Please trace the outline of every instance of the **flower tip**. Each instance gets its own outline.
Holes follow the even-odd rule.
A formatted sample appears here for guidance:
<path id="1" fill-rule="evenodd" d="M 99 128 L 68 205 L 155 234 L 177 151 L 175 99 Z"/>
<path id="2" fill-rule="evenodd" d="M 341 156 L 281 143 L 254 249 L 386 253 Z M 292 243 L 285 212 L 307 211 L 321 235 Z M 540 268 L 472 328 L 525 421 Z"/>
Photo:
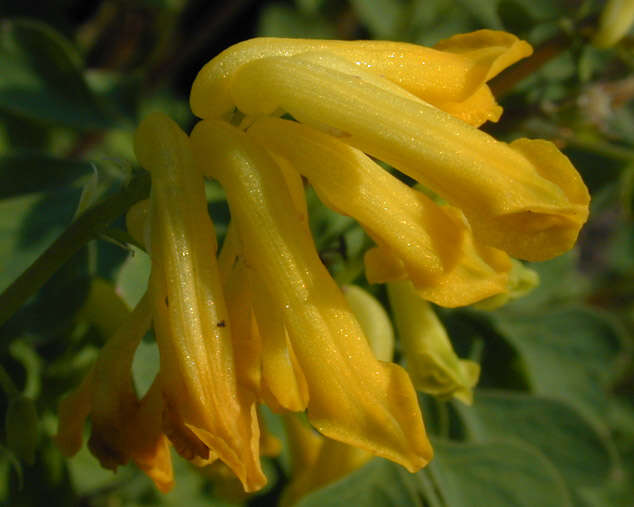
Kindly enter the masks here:
<path id="1" fill-rule="evenodd" d="M 170 492 L 174 485 L 174 480 L 171 456 L 169 445 L 167 438 L 161 437 L 153 453 L 149 456 L 135 456 L 134 460 L 137 465 L 154 483 L 158 490 L 164 493 Z"/>
<path id="2" fill-rule="evenodd" d="M 186 149 L 188 142 L 188 137 L 170 117 L 161 112 L 152 112 L 141 121 L 134 134 L 134 149 L 137 160 L 142 167 L 150 172 L 159 174 L 169 167 L 173 167 Z"/>

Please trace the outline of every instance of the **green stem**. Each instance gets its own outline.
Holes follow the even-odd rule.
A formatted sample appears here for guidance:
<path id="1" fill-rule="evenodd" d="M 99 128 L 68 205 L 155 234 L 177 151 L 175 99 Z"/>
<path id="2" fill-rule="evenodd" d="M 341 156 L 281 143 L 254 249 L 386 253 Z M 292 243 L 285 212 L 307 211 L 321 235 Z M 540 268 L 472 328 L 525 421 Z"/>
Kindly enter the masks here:
<path id="1" fill-rule="evenodd" d="M 36 259 L 34 263 L 7 288 L 0 296 L 0 327 L 61 267 L 88 241 L 95 238 L 114 220 L 129 209 L 132 204 L 148 196 L 150 180 L 148 174 L 144 172 L 133 177 L 129 184 L 88 210 L 75 221 Z"/>

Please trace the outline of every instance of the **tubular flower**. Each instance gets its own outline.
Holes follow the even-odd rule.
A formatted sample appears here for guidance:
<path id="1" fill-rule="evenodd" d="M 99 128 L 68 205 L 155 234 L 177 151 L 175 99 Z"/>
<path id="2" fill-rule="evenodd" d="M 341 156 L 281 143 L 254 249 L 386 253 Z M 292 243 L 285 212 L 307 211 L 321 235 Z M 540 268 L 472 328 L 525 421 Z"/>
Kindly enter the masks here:
<path id="1" fill-rule="evenodd" d="M 295 122 L 274 118 L 258 119 L 247 132 L 275 155 L 286 160 L 310 181 L 322 201 L 336 211 L 354 217 L 379 246 L 366 257 L 366 276 L 370 282 L 384 282 L 393 278 L 406 277 L 413 281 L 424 297 L 444 306 L 466 305 L 505 291 L 510 261 L 504 253 L 482 245 L 475 245 L 468 224 L 459 210 L 449 206 L 439 206 L 423 193 L 409 187 L 387 172 L 362 152 L 330 136 Z M 399 274 L 386 274 L 380 265 L 386 263 L 385 256 L 394 258 Z"/>
<path id="2" fill-rule="evenodd" d="M 431 457 L 431 448 L 426 436 L 414 390 L 406 373 L 398 365 L 376 361 L 359 325 L 346 303 L 342 293 L 321 263 L 307 229 L 294 212 L 294 204 L 283 175 L 266 151 L 238 129 L 224 122 L 204 121 L 196 126 L 191 136 L 195 155 L 207 175 L 217 178 L 225 189 L 231 212 L 241 240 L 245 261 L 261 291 L 265 290 L 268 301 L 276 301 L 276 314 L 267 316 L 282 326 L 294 355 L 307 386 L 307 406 L 309 420 L 323 435 L 370 451 L 399 463 L 413 471 L 427 463 Z"/>
<path id="3" fill-rule="evenodd" d="M 84 422 L 89 415 L 92 423 L 91 436 L 88 443 L 90 449 L 105 468 L 114 469 L 132 460 L 152 479 L 160 490 L 166 492 L 170 490 L 173 484 L 171 459 L 167 440 L 161 428 L 162 399 L 156 385 L 152 386 L 143 398 L 139 401 L 133 384 L 131 370 L 134 353 L 141 339 L 150 327 L 151 315 L 149 300 L 146 294 L 113 335 L 108 339 L 97 360 L 79 387 L 62 401 L 59 410 L 59 430 L 56 439 L 63 453 L 71 457 L 81 448 Z"/>
<path id="4" fill-rule="evenodd" d="M 297 416 L 285 415 L 283 420 L 290 449 L 292 479 L 284 492 L 281 503 L 282 506 L 291 505 L 310 492 L 337 480 L 359 468 L 369 461 L 373 456 L 366 450 L 350 446 L 334 440 L 322 437 Z M 351 285 L 343 287 L 344 295 L 354 314 L 362 328 L 375 357 L 380 360 L 391 362 L 394 348 L 394 334 L 390 320 L 385 310 L 378 301 L 360 287 Z"/>
<path id="5" fill-rule="evenodd" d="M 219 458 L 239 477 L 246 491 L 259 489 L 266 481 L 259 464 L 259 431 L 254 397 L 237 384 L 231 339 L 229 317 L 225 304 L 217 265 L 215 232 L 206 208 L 202 175 L 193 163 L 188 138 L 173 121 L 163 114 L 157 113 L 147 117 L 138 128 L 135 138 L 135 150 L 140 164 L 152 174 L 152 184 L 150 216 L 152 271 L 150 279 L 150 292 L 156 337 L 160 352 L 161 366 L 159 377 L 164 400 L 163 427 L 178 452 L 187 458 L 207 463 Z"/>
<path id="6" fill-rule="evenodd" d="M 547 141 L 520 139 L 509 145 L 498 141 L 467 123 L 439 109 L 386 79 L 329 51 L 309 51 L 288 56 L 270 56 L 248 59 L 227 77 L 231 101 L 244 114 L 254 116 L 288 113 L 299 121 L 337 137 L 342 141 L 388 163 L 428 187 L 451 204 L 462 210 L 479 242 L 503 250 L 516 257 L 529 260 L 544 260 L 563 253 L 573 245 L 581 226 L 587 218 L 589 197 L 586 187 L 568 159 Z M 207 72 L 203 70 L 194 84 L 191 101 L 194 112 L 204 118 L 216 117 L 226 109 L 226 103 L 221 107 L 212 87 L 206 86 Z M 471 52 L 466 41 L 461 51 L 466 55 L 488 53 L 482 49 Z"/>
<path id="7" fill-rule="evenodd" d="M 266 484 L 258 459 L 267 447 L 262 440 L 257 402 L 284 414 L 295 467 L 310 467 L 311 472 L 297 472 L 285 500 L 289 502 L 364 463 L 373 455 L 387 458 L 414 472 L 429 463 L 433 453 L 427 437 L 415 389 L 468 402 L 479 372 L 476 364 L 459 359 L 426 300 L 449 308 L 482 302 L 490 308 L 523 293 L 538 281 L 513 258 L 542 261 L 571 249 L 588 213 L 589 193 L 568 159 L 547 141 L 520 139 L 506 145 L 476 128 L 486 121 L 497 121 L 502 111 L 486 83 L 509 65 L 531 53 L 530 45 L 509 34 L 485 30 L 446 39 L 432 48 L 392 42 L 253 39 L 230 48 L 204 66 L 193 84 L 190 103 L 194 113 L 201 118 L 189 137 L 171 120 L 158 112 L 145 118 L 134 136 L 137 161 L 152 175 L 151 199 L 134 207 L 128 215 L 128 230 L 152 257 L 152 269 L 147 294 L 134 312 L 117 328 L 85 381 L 60 407 L 59 444 L 70 455 L 81 445 L 82 422 L 89 414 L 94 423 L 90 447 L 107 468 L 133 459 L 164 490 L 172 484 L 167 439 L 180 454 L 198 466 L 209 465 L 249 493 Z M 383 308 L 359 288 L 339 288 L 318 256 L 309 227 L 304 178 L 326 206 L 357 221 L 376 245 L 365 253 L 366 277 L 370 283 L 387 283 L 410 374 L 392 361 L 393 332 Z M 160 354 L 160 372 L 148 393 L 138 401 L 129 373 L 135 346 L 152 322 Z M 226 193 L 231 219 L 220 256 L 204 193 L 204 176 L 218 180 Z M 422 184 L 411 188 L 374 161 L 385 162 Z M 305 412 L 310 424 L 298 429 L 296 412 Z"/>

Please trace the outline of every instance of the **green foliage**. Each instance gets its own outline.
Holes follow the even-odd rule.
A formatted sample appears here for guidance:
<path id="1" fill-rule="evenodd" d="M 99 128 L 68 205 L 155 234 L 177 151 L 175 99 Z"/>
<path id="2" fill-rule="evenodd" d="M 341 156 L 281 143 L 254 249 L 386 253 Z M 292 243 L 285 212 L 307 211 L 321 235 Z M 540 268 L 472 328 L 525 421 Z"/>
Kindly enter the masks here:
<path id="1" fill-rule="evenodd" d="M 129 465 L 114 473 L 101 469 L 85 447 L 71 460 L 64 459 L 53 442 L 59 399 L 79 383 L 106 338 L 80 316 L 92 280 L 97 276 L 110 281 L 127 304 L 134 305 L 142 295 L 149 273 L 149 257 L 137 246 L 131 246 L 121 216 L 130 204 L 144 196 L 143 184 L 123 201 L 116 199 L 137 180 L 130 136 L 141 115 L 157 108 L 168 112 L 186 129 L 193 123 L 187 104 L 188 88 L 201 65 L 213 56 L 220 32 L 257 25 L 258 36 L 394 39 L 429 44 L 456 33 L 487 27 L 515 32 L 552 57 L 543 65 L 528 70 L 522 80 L 503 76 L 493 84 L 506 111 L 499 124 L 483 127 L 498 138 L 539 137 L 557 141 L 579 170 L 594 196 L 592 214 L 576 250 L 554 260 L 529 266 L 540 274 L 541 285 L 531 294 L 493 312 L 464 309 L 439 311 L 459 356 L 480 361 L 483 375 L 472 407 L 421 397 L 424 415 L 436 456 L 429 467 L 413 475 L 386 460 L 374 459 L 350 475 L 301 499 L 300 507 L 340 505 L 383 506 L 629 506 L 634 504 L 634 367 L 632 363 L 634 324 L 634 107 L 631 72 L 634 65 L 631 34 L 614 48 L 597 49 L 590 42 L 603 2 L 552 0 L 298 0 L 294 2 L 261 2 L 258 19 L 247 19 L 246 9 L 215 9 L 199 1 L 103 2 L 92 11 L 76 1 L 55 1 L 40 13 L 14 3 L 15 18 L 0 19 L 0 291 L 6 290 L 69 226 L 80 230 L 91 210 L 105 202 L 119 203 L 107 220 L 96 221 L 41 288 L 30 292 L 25 303 L 0 329 L 0 364 L 12 383 L 0 398 L 0 414 L 7 425 L 0 431 L 0 505 L 175 506 L 229 505 L 212 479 L 175 456 L 175 490 L 162 496 L 139 470 Z M 326 209 L 309 189 L 310 226 L 322 259 L 339 283 L 359 282 L 386 302 L 381 287 L 368 287 L 363 274 L 363 253 L 372 243 L 353 220 Z M 266 463 L 271 488 L 242 502 L 254 505 L 275 505 L 289 479 L 287 448 L 281 457 Z M 136 352 L 133 377 L 140 393 L 149 388 L 157 369 L 158 351 L 150 334 Z M 207 189 L 209 207 L 221 244 L 230 218 L 221 187 L 211 182 Z M 276 414 L 266 414 L 267 421 L 280 429 Z M 92 195 L 80 206 L 81 190 Z"/>

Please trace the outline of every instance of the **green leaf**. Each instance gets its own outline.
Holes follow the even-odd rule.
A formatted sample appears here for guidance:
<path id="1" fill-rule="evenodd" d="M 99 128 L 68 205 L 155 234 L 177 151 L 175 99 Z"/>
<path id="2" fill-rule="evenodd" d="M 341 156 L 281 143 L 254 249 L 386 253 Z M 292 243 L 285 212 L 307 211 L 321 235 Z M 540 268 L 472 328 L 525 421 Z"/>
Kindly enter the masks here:
<path id="1" fill-rule="evenodd" d="M 516 393 L 477 390 L 473 407 L 467 407 L 458 403 L 453 404 L 466 425 L 468 433 L 477 441 L 484 442 L 497 438 L 517 438 L 535 447 L 555 465 L 571 489 L 588 486 L 598 486 L 605 482 L 614 470 L 613 446 L 594 425 L 571 406 L 558 400 Z"/>
<path id="2" fill-rule="evenodd" d="M 56 189 L 72 183 L 79 178 L 92 174 L 91 164 L 85 162 L 60 159 L 43 155 L 14 154 L 0 157 L 0 199 L 17 196 L 24 194 Z"/>
<path id="3" fill-rule="evenodd" d="M 526 266 L 538 273 L 540 282 L 538 287 L 526 296 L 517 301 L 506 306 L 505 311 L 513 311 L 522 312 L 537 311 L 557 304 L 568 303 L 584 296 L 588 289 L 589 283 L 578 271 L 578 252 L 574 250 L 548 261 L 537 263 L 526 263 Z"/>
<path id="4" fill-rule="evenodd" d="M 536 393 L 565 399 L 588 414 L 600 414 L 606 410 L 606 388 L 618 375 L 626 355 L 623 345 L 624 339 L 620 327 L 603 313 L 582 307 L 569 307 L 542 312 L 538 315 L 500 312 L 492 314 L 495 327 L 502 337 L 516 349 L 522 359 L 530 385 Z"/>
<path id="5" fill-rule="evenodd" d="M 78 189 L 65 189 L 49 193 L 26 194 L 13 198 L 0 201 L 0 290 L 3 290 L 35 260 L 41 252 L 45 250 L 62 231 L 72 218 L 79 194 Z"/>
<path id="6" fill-rule="evenodd" d="M 421 507 L 422 503 L 418 495 L 415 476 L 410 474 L 402 467 L 381 459 L 374 459 L 366 465 L 343 479 L 313 493 L 306 496 L 295 505 L 299 507 L 321 507 L 349 505 L 361 505 L 365 507 L 383 507 L 389 505 L 404 507 Z"/>
<path id="7" fill-rule="evenodd" d="M 454 443 L 434 440 L 435 457 L 430 466 L 430 471 L 447 506 L 454 507 L 471 507 L 475 505 L 490 507 L 565 507 L 571 505 L 569 495 L 562 478 L 554 467 L 543 455 L 533 448 L 518 442 L 501 440 L 474 444 Z"/>
<path id="8" fill-rule="evenodd" d="M 0 25 L 0 107 L 15 114 L 82 129 L 110 127 L 109 122 L 89 88 L 82 74 L 82 64 L 78 54 L 69 41 L 46 24 L 34 20 L 3 20 Z"/>

